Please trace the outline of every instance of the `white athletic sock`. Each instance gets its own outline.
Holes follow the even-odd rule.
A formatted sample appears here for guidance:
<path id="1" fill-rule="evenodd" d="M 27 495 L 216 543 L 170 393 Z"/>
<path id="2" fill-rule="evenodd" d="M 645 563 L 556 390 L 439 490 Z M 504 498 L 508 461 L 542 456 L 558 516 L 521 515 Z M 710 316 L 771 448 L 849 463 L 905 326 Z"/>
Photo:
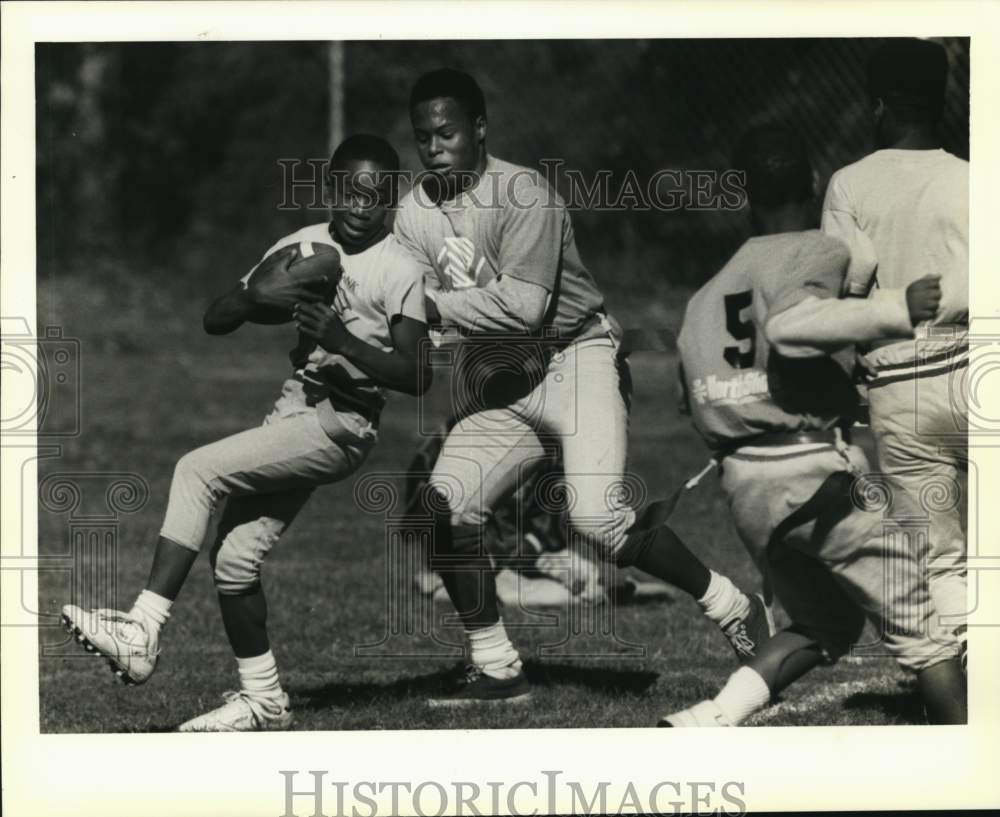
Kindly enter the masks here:
<path id="1" fill-rule="evenodd" d="M 237 658 L 238 670 L 242 690 L 256 697 L 276 698 L 282 694 L 282 689 L 280 685 L 277 666 L 272 651 L 268 650 L 265 654 L 249 658 Z"/>
<path id="2" fill-rule="evenodd" d="M 763 678 L 755 671 L 749 667 L 742 667 L 730 676 L 725 686 L 715 698 L 714 702 L 728 719 L 736 726 L 752 714 L 765 707 L 771 698 L 771 693 Z"/>
<path id="3" fill-rule="evenodd" d="M 170 616 L 170 608 L 174 602 L 148 590 L 144 589 L 137 598 L 129 615 L 142 619 L 146 623 L 147 628 L 158 633 L 161 627 L 166 623 Z"/>
<path id="4" fill-rule="evenodd" d="M 729 578 L 710 570 L 710 583 L 703 597 L 698 599 L 698 603 L 707 617 L 724 628 L 733 620 L 747 615 L 750 608 L 750 602 L 746 595 L 735 586 Z"/>
<path id="5" fill-rule="evenodd" d="M 470 661 L 485 674 L 497 678 L 512 678 L 520 671 L 522 664 L 519 655 L 508 638 L 501 618 L 497 623 L 486 628 L 468 632 L 470 647 Z"/>

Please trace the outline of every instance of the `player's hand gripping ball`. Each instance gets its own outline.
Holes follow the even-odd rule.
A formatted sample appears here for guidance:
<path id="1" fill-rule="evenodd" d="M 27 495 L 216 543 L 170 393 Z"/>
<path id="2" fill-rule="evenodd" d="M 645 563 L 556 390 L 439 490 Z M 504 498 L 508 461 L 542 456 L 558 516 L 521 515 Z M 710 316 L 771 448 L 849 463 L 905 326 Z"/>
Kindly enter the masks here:
<path id="1" fill-rule="evenodd" d="M 291 322 L 293 306 L 298 303 L 332 303 L 342 272 L 340 255 L 336 248 L 327 244 L 304 241 L 276 251 L 264 259 L 253 272 L 246 285 L 247 291 L 254 308 L 249 321 L 261 324 L 278 324 Z"/>

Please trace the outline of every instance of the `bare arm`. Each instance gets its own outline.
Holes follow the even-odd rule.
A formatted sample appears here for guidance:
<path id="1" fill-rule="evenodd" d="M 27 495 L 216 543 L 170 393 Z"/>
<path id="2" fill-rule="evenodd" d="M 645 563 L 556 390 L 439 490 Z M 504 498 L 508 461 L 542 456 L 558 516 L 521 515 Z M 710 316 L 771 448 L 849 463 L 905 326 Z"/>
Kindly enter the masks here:
<path id="1" fill-rule="evenodd" d="M 255 305 L 241 282 L 233 289 L 216 298 L 209 306 L 204 314 L 203 321 L 204 330 L 211 335 L 223 335 L 231 333 L 240 327 L 253 313 Z"/>
<path id="2" fill-rule="evenodd" d="M 203 325 L 206 332 L 212 335 L 221 335 L 233 332 L 248 320 L 258 323 L 287 323 L 292 320 L 291 309 L 298 302 L 316 302 L 322 300 L 322 295 L 316 287 L 326 284 L 326 277 L 320 274 L 301 278 L 292 278 L 288 273 L 288 266 L 294 255 L 294 248 L 286 248 L 270 255 L 233 289 L 215 299 L 209 306 L 203 318 Z"/>
<path id="3" fill-rule="evenodd" d="M 420 364 L 420 344 L 427 339 L 427 324 L 401 315 L 394 316 L 389 326 L 394 349 L 389 351 L 370 345 L 348 331 L 336 313 L 324 304 L 299 305 L 295 313 L 295 319 L 300 331 L 317 342 L 326 351 L 344 356 L 381 386 L 415 396 L 425 393 L 431 384 L 432 373 L 429 366 Z"/>

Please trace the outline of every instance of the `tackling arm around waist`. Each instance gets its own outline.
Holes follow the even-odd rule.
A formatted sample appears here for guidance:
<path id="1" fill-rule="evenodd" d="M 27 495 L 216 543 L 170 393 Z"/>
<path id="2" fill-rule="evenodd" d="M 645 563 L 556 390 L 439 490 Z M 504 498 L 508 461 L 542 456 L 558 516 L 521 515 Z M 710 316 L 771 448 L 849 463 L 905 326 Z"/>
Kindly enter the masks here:
<path id="1" fill-rule="evenodd" d="M 878 339 L 889 338 L 913 338 L 913 329 L 906 304 L 905 293 L 895 292 L 877 292 L 868 300 L 808 297 L 769 319 L 765 327 L 765 335 L 776 352 L 787 357 L 807 357 L 830 353 L 852 344 L 866 344 Z"/>
<path id="2" fill-rule="evenodd" d="M 451 291 L 438 291 L 431 296 L 443 320 L 465 330 L 477 332 L 535 331 L 541 326 L 551 301 L 551 293 L 540 285 L 509 276 L 501 276 L 484 287 L 475 287 Z"/>

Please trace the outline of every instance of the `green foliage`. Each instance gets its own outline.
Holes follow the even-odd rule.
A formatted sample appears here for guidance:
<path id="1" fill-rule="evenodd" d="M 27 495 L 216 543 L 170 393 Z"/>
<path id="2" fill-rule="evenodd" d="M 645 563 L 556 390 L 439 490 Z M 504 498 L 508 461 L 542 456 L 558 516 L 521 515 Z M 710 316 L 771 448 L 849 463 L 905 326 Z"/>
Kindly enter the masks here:
<path id="1" fill-rule="evenodd" d="M 94 262 L 108 260 L 155 287 L 158 297 L 205 298 L 241 275 L 278 236 L 325 215 L 322 210 L 278 209 L 285 195 L 278 159 L 325 159 L 329 125 L 327 43 L 41 43 L 37 50 L 37 103 L 39 272 L 44 276 L 80 273 L 96 287 L 116 285 L 100 278 Z M 632 170 L 642 186 L 656 170 L 725 169 L 734 143 L 744 129 L 763 120 L 781 119 L 800 129 L 812 150 L 822 188 L 832 171 L 870 149 L 863 76 L 871 41 L 860 39 L 731 40 L 350 42 L 345 51 L 345 130 L 386 134 L 399 148 L 406 168 L 417 169 L 406 109 L 410 86 L 419 72 L 445 64 L 469 70 L 481 81 L 489 104 L 489 147 L 499 156 L 536 167 L 541 159 L 558 159 L 590 180 L 600 170 L 611 171 L 613 194 Z M 574 215 L 582 251 L 605 289 L 696 285 L 712 274 L 748 232 L 742 213 L 683 209 L 670 212 L 629 208 L 611 211 L 581 210 Z M 968 156 L 968 39 L 945 39 L 953 67 L 943 135 L 953 152 Z"/>

